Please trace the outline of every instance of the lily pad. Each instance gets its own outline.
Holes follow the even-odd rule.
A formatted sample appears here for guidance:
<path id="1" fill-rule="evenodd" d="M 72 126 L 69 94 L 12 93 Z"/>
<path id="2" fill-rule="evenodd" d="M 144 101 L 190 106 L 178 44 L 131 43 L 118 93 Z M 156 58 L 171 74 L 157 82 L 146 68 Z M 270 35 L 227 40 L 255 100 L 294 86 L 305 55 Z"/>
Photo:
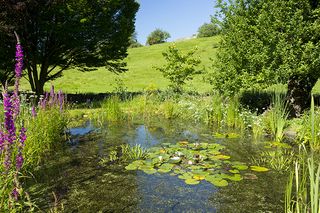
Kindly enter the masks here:
<path id="1" fill-rule="evenodd" d="M 228 175 L 226 175 L 226 174 L 222 176 L 223 178 L 228 179 L 232 181 L 241 181 L 243 179 L 241 175 L 240 174 Z"/>
<path id="2" fill-rule="evenodd" d="M 223 155 L 222 154 L 214 156 L 214 158 L 222 160 L 226 160 L 231 158 L 231 157 L 227 155 Z"/>
<path id="3" fill-rule="evenodd" d="M 264 167 L 256 166 L 252 166 L 249 168 L 253 171 L 260 172 L 265 172 L 269 171 L 269 169 Z"/>
<path id="4" fill-rule="evenodd" d="M 206 180 L 207 181 L 218 187 L 221 187 L 228 186 L 228 182 L 225 180 L 221 178 L 214 176 L 209 176 L 205 178 Z"/>
<path id="5" fill-rule="evenodd" d="M 248 166 L 239 164 L 237 165 L 233 165 L 232 167 L 239 170 L 247 170 L 248 168 Z"/>
<path id="6" fill-rule="evenodd" d="M 138 165 L 132 164 L 132 163 L 125 167 L 126 170 L 137 170 L 138 169 Z"/>
<path id="7" fill-rule="evenodd" d="M 200 181 L 200 180 L 204 180 L 205 178 L 205 176 L 201 175 L 195 175 L 194 174 L 193 179 Z"/>
<path id="8" fill-rule="evenodd" d="M 147 174 L 154 174 L 158 171 L 154 169 L 147 169 L 142 171 L 145 172 Z"/>
<path id="9" fill-rule="evenodd" d="M 195 185 L 200 183 L 201 182 L 195 179 L 186 179 L 185 182 L 186 184 L 191 185 Z"/>
<path id="10" fill-rule="evenodd" d="M 231 170 L 229 170 L 229 172 L 234 174 L 239 173 L 239 170 L 235 169 Z"/>

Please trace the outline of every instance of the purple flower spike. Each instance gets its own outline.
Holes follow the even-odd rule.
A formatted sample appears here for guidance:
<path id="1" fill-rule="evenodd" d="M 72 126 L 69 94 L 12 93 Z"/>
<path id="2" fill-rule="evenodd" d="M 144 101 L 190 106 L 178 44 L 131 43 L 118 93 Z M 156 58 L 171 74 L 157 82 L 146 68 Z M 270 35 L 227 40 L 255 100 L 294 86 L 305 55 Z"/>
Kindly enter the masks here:
<path id="1" fill-rule="evenodd" d="M 18 80 L 20 79 L 22 75 L 23 65 L 23 50 L 21 45 L 19 41 L 16 45 L 16 52 L 15 59 L 16 57 L 15 73 L 16 79 Z"/>
<path id="2" fill-rule="evenodd" d="M 16 130 L 14 122 L 13 113 L 13 107 L 11 98 L 7 91 L 5 90 L 3 94 L 3 104 L 5 113 L 5 117 L 4 126 L 7 133 L 7 139 L 9 143 L 9 144 L 13 144 L 15 140 L 15 132 Z"/>
<path id="3" fill-rule="evenodd" d="M 31 114 L 34 119 L 37 115 L 37 113 L 35 107 L 35 106 L 32 106 L 31 110 Z"/>

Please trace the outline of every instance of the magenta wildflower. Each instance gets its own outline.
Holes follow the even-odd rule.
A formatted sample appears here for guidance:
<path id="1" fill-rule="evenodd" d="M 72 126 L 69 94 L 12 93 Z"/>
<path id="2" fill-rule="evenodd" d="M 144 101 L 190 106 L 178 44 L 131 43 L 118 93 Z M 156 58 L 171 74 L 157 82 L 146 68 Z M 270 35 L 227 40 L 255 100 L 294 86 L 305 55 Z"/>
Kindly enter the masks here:
<path id="1" fill-rule="evenodd" d="M 18 201 L 18 198 L 20 194 L 19 193 L 16 187 L 12 190 L 12 194 L 11 192 L 13 198 L 17 201 Z"/>
<path id="2" fill-rule="evenodd" d="M 26 130 L 23 126 L 20 131 L 19 140 L 18 149 L 18 153 L 16 157 L 16 167 L 18 171 L 20 170 L 23 164 L 24 159 L 22 153 L 22 151 L 25 145 L 26 137 Z"/>
<path id="3" fill-rule="evenodd" d="M 21 44 L 18 42 L 16 45 L 16 57 L 15 55 L 16 60 L 15 71 L 16 80 L 20 80 L 21 76 L 22 76 L 23 64 L 23 50 Z"/>
<path id="4" fill-rule="evenodd" d="M 31 110 L 31 114 L 34 119 L 37 115 L 36 109 L 35 106 L 32 106 Z"/>
<path id="5" fill-rule="evenodd" d="M 11 98 L 7 91 L 5 90 L 3 94 L 3 107 L 4 105 L 5 116 L 4 127 L 7 133 L 7 139 L 9 143 L 10 144 L 12 144 L 14 142 L 15 138 L 15 132 L 16 130 L 14 122 L 13 113 L 13 106 Z"/>
<path id="6" fill-rule="evenodd" d="M 5 137 L 4 139 L 5 135 L 4 134 L 0 129 L 0 154 L 1 156 L 2 151 L 4 148 L 4 144 L 5 140 L 4 142 Z"/>

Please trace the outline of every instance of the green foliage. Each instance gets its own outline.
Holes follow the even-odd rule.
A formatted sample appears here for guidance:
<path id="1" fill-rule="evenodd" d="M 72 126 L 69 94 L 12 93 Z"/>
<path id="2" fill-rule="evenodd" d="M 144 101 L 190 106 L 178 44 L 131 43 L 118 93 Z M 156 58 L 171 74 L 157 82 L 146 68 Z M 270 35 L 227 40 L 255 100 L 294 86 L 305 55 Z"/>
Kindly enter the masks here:
<path id="1" fill-rule="evenodd" d="M 301 105 L 306 103 L 297 103 L 301 100 L 309 99 L 310 92 L 320 75 L 318 71 L 320 67 L 320 45 L 319 40 L 320 36 L 319 25 L 320 10 L 318 4 L 313 4 L 308 0 L 302 0 L 298 2 L 294 0 L 285 1 L 281 0 L 252 1 L 242 0 L 231 1 L 228 5 L 221 0 L 218 5 L 224 18 L 222 34 L 222 45 L 216 60 L 211 78 L 214 88 L 219 89 L 221 92 L 234 93 L 244 88 L 252 88 L 256 89 L 265 88 L 270 85 L 280 83 L 288 83 L 289 95 L 293 97 L 292 102 Z"/>
<path id="2" fill-rule="evenodd" d="M 200 71 L 195 68 L 202 62 L 199 58 L 195 58 L 194 56 L 196 49 L 190 51 L 184 54 L 180 51 L 176 47 L 175 45 L 171 45 L 167 51 L 162 53 L 166 61 L 165 65 L 161 67 L 157 67 L 156 69 L 163 73 L 164 77 L 169 79 L 169 80 L 171 84 L 170 86 L 177 92 L 181 92 L 182 90 L 182 85 L 184 85 L 185 84 L 187 80 L 192 80 L 194 76 L 194 75 L 202 73 Z"/>
<path id="3" fill-rule="evenodd" d="M 104 102 L 103 102 L 101 107 L 102 109 L 103 122 L 104 121 L 109 121 L 113 122 L 120 121 L 124 118 L 123 110 L 122 112 L 120 105 L 120 101 L 119 97 L 115 96 L 113 96 L 109 98 Z"/>
<path id="4" fill-rule="evenodd" d="M 87 67 L 106 66 L 109 71 L 117 72 L 121 72 L 125 71 L 125 64 L 122 60 L 127 56 L 126 50 L 129 45 L 129 38 L 132 34 L 134 30 L 134 21 L 139 5 L 135 0 L 120 1 L 116 0 L 106 1 L 92 1 L 88 0 L 78 1 L 48 1 L 48 2 L 37 0 L 29 2 L 25 0 L 18 3 L 9 1 L 1 1 L 0 4 L 1 11 L 0 16 L 1 22 L 0 31 L 0 35 L 5 35 L 9 37 L 13 37 L 12 29 L 15 29 L 20 36 L 21 41 L 27 55 L 25 58 L 27 71 L 31 89 L 39 95 L 43 93 L 43 87 L 46 82 L 61 76 L 62 72 L 68 67 L 73 66 L 81 67 L 84 71 Z M 6 51 L 8 45 L 14 48 L 14 45 L 2 43 L 0 44 L 1 53 Z M 8 55 L 7 58 L 12 58 L 12 55 Z"/>
<path id="5" fill-rule="evenodd" d="M 157 29 L 152 32 L 151 32 L 147 38 L 146 44 L 149 45 L 159 44 L 162 43 L 166 42 L 167 39 L 171 37 L 169 33 L 160 29 Z"/>
<path id="6" fill-rule="evenodd" d="M 211 23 L 204 23 L 203 25 L 199 27 L 197 36 L 198 38 L 207 37 L 211 37 L 216 35 L 220 33 L 221 29 L 215 24 Z"/>
<path id="7" fill-rule="evenodd" d="M 316 160 L 313 152 L 310 157 L 305 149 L 299 159 L 295 163 L 294 169 L 291 173 L 288 183 L 286 187 L 285 200 L 285 213 L 318 213 L 320 210 L 320 193 L 319 189 L 320 177 L 320 164 Z"/>
<path id="8" fill-rule="evenodd" d="M 56 149 L 63 146 L 65 139 L 63 136 L 67 126 L 68 119 L 66 113 L 60 111 L 59 107 L 54 107 L 44 110 L 39 110 L 36 117 L 30 118 L 26 124 L 27 130 L 28 128 L 27 135 L 26 145 L 24 149 L 25 155 L 25 165 L 32 168 L 42 162 L 43 162 L 44 158 L 50 153 Z"/>
<path id="9" fill-rule="evenodd" d="M 273 98 L 271 109 L 267 110 L 264 116 L 265 126 L 267 132 L 271 133 L 273 137 L 276 142 L 281 142 L 283 138 L 284 134 L 284 131 L 288 124 L 288 111 L 286 103 L 283 99 L 283 98 L 280 94 L 276 93 Z"/>

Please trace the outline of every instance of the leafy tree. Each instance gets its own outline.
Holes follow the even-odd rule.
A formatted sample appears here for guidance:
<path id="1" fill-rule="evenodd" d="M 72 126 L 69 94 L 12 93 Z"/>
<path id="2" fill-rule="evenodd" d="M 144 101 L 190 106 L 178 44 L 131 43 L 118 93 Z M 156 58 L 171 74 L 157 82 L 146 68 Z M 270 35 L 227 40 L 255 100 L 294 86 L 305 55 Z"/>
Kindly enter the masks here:
<path id="1" fill-rule="evenodd" d="M 1 35 L 0 33 L 0 41 L 2 42 L 1 46 L 2 45 L 6 48 L 3 48 L 0 52 L 0 82 L 2 86 L 3 88 L 7 82 L 8 85 L 9 84 L 11 84 L 14 77 L 14 63 L 15 63 L 14 59 L 15 55 L 15 51 L 14 40 L 11 42 L 10 38 L 4 35 Z"/>
<path id="2" fill-rule="evenodd" d="M 198 38 L 207 37 L 211 37 L 216 35 L 220 33 L 220 29 L 216 24 L 210 23 L 204 23 L 203 25 L 199 27 L 197 36 Z"/>
<path id="3" fill-rule="evenodd" d="M 130 37 L 129 44 L 130 42 L 130 44 L 129 48 L 133 48 L 142 47 L 143 45 L 138 42 L 137 38 L 137 34 L 135 31 Z"/>
<path id="4" fill-rule="evenodd" d="M 160 29 L 157 29 L 150 33 L 150 34 L 147 38 L 146 44 L 148 45 L 152 45 L 166 42 L 167 39 L 170 38 L 170 34 L 167 32 Z"/>
<path id="5" fill-rule="evenodd" d="M 44 84 L 48 81 L 60 77 L 63 71 L 70 67 L 78 67 L 84 70 L 92 70 L 89 68 L 100 66 L 106 66 L 110 71 L 117 72 L 121 72 L 126 71 L 125 64 L 122 60 L 127 56 L 126 50 L 129 45 L 129 38 L 134 31 L 134 25 L 135 15 L 139 6 L 135 0 L 99 0 L 95 1 L 87 0 L 68 0 L 64 1 L 56 0 L 49 1 L 35 0 L 20 0 L 18 1 L 0 1 L 0 35 L 13 36 L 14 30 L 18 33 L 25 51 L 25 66 L 31 87 L 38 95 L 43 93 Z M 0 53 L 6 49 L 8 44 L 0 43 Z"/>
<path id="6" fill-rule="evenodd" d="M 165 60 L 166 60 L 166 64 L 161 67 L 156 67 L 156 69 L 162 72 L 165 78 L 169 79 L 171 86 L 175 92 L 182 92 L 182 87 L 186 82 L 188 80 L 193 80 L 194 75 L 202 73 L 200 72 L 202 71 L 195 69 L 201 62 L 199 58 L 195 58 L 194 55 L 196 48 L 184 54 L 179 50 L 177 49 L 175 45 L 170 45 L 167 51 L 162 53 Z"/>
<path id="7" fill-rule="evenodd" d="M 294 0 L 266 0 L 262 1 L 258 0 L 235 0 L 226 2 L 219 0 L 218 5 L 221 13 L 224 17 L 223 25 L 222 47 L 215 62 L 211 80 L 215 88 L 221 91 L 226 91 L 230 94 L 240 91 L 243 88 L 256 88 L 260 89 L 276 83 L 287 83 L 288 87 L 288 91 L 287 96 L 290 104 L 296 115 L 298 115 L 309 105 L 311 91 L 320 76 L 319 67 L 320 69 L 320 10 L 318 1 L 312 0 L 302 0 L 298 1 Z"/>

